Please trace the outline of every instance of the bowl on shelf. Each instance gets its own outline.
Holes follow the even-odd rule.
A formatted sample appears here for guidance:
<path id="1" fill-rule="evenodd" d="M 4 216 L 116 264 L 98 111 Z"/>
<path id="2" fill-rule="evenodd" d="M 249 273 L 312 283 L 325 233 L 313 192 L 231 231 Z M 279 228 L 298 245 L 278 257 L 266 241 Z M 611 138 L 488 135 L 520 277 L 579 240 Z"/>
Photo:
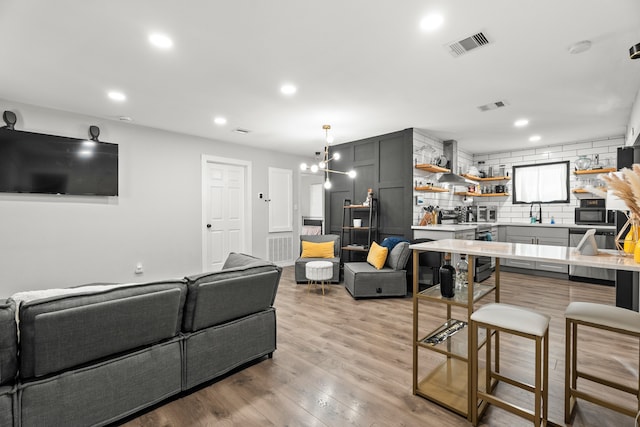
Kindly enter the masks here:
<path id="1" fill-rule="evenodd" d="M 585 170 L 589 168 L 591 164 L 591 159 L 589 158 L 585 155 L 580 155 L 576 161 L 575 160 L 575 165 L 578 169 L 579 170 Z"/>

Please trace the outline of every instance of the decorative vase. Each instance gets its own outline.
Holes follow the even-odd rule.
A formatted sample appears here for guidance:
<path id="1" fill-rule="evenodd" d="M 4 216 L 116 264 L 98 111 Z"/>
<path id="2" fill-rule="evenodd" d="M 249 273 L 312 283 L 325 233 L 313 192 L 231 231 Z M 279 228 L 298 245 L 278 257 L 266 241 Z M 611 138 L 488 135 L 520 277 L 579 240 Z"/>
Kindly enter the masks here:
<path id="1" fill-rule="evenodd" d="M 636 250 L 638 237 L 636 225 L 632 224 L 629 231 L 625 237 L 624 242 L 623 249 L 625 253 L 630 254 L 634 254 L 634 259 Z"/>
<path id="2" fill-rule="evenodd" d="M 576 161 L 575 162 L 575 166 L 580 170 L 584 170 L 588 168 L 591 164 L 591 159 L 589 158 L 585 155 L 580 155 Z"/>

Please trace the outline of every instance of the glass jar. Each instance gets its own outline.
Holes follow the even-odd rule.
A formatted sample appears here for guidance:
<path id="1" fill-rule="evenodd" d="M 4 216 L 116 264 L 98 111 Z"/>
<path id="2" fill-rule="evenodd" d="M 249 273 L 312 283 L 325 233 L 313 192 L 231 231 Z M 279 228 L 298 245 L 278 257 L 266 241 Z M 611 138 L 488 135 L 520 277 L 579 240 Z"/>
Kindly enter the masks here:
<path id="1" fill-rule="evenodd" d="M 589 158 L 585 155 L 580 155 L 576 161 L 575 162 L 575 166 L 580 170 L 584 170 L 588 169 L 591 164 L 591 159 Z"/>

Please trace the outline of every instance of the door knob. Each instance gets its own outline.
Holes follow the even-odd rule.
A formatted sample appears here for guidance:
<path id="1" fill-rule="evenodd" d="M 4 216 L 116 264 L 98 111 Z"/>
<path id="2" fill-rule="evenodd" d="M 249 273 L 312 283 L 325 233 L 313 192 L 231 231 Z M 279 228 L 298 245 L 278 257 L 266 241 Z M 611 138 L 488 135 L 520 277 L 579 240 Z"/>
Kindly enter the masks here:
<path id="1" fill-rule="evenodd" d="M 209 230 L 212 226 L 211 224 L 206 224 L 206 226 Z"/>

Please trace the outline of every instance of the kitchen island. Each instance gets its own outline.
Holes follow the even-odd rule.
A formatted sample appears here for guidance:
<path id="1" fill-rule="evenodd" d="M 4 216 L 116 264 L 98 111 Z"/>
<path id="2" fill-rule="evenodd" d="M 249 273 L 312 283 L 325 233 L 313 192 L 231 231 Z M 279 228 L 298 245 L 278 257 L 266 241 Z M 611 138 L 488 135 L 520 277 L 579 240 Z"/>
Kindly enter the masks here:
<path id="1" fill-rule="evenodd" d="M 467 335 L 466 325 L 475 305 L 481 300 L 490 298 L 496 302 L 500 302 L 500 260 L 511 259 L 567 265 L 591 266 L 636 272 L 640 272 L 640 265 L 630 257 L 620 256 L 617 251 L 607 250 L 600 250 L 597 255 L 587 256 L 579 254 L 575 248 L 534 244 L 447 239 L 415 244 L 409 246 L 413 250 L 414 268 L 418 268 L 419 252 L 429 251 L 466 254 L 469 261 L 469 290 L 451 298 L 442 298 L 438 285 L 420 292 L 414 270 L 413 299 L 413 393 L 433 401 L 469 419 L 471 412 L 470 386 L 472 377 L 468 364 L 469 353 L 476 351 Z M 496 266 L 494 284 L 490 286 L 474 283 L 471 274 L 473 263 L 477 256 L 488 256 L 496 258 Z M 447 318 L 433 328 L 419 325 L 419 312 L 422 304 L 445 304 L 447 308 Z M 424 351 L 439 353 L 446 356 L 446 360 L 423 376 L 419 377 L 420 355 L 423 361 L 433 357 L 424 358 Z M 452 319 L 451 314 L 451 306 L 466 307 L 466 319 Z M 527 293 L 527 288 L 523 286 L 522 292 Z M 448 334 L 453 326 L 457 329 Z M 481 338 L 479 345 L 484 344 Z M 495 346 L 499 346 L 498 339 Z"/>

